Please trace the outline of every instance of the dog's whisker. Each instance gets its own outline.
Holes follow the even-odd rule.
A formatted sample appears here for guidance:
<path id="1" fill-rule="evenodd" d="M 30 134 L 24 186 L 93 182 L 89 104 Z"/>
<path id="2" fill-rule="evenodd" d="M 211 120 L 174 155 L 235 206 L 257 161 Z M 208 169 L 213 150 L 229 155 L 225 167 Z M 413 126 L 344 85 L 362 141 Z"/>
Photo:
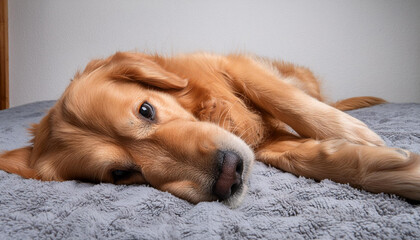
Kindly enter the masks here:
<path id="1" fill-rule="evenodd" d="M 224 122 L 226 117 L 229 110 L 230 109 L 224 108 L 226 109 L 222 109 L 224 110 L 220 113 L 218 121 L 218 126 L 222 126 L 220 127 L 224 128 Z M 221 124 L 222 118 L 223 120 L 223 124 Z M 225 118 L 222 117 L 224 116 Z"/>
<path id="2" fill-rule="evenodd" d="M 102 182 L 103 180 L 104 175 L 105 173 L 104 166 L 101 166 L 100 170 L 98 171 L 95 177 L 98 177 L 100 173 L 100 178 L 98 178 L 99 182 Z"/>
<path id="3" fill-rule="evenodd" d="M 235 134 L 237 133 L 235 132 L 239 129 L 239 125 L 241 124 L 234 124 L 234 128 L 230 131 Z"/>
<path id="4" fill-rule="evenodd" d="M 235 132 L 239 130 L 238 129 L 242 126 L 244 121 L 242 119 L 242 121 L 236 124 L 233 125 L 236 127 L 233 128 L 231 132 L 233 133 L 237 133 Z"/>
<path id="5" fill-rule="evenodd" d="M 218 123 L 217 125 L 223 128 L 224 128 L 224 122 L 228 114 L 229 110 L 229 109 L 226 108 L 219 114 L 218 119 Z M 223 118 L 223 124 L 221 124 L 222 118 Z M 224 118 L 222 117 L 224 116 Z"/>
<path id="6" fill-rule="evenodd" d="M 241 138 L 242 140 L 242 138 L 249 130 L 253 129 L 253 126 L 249 127 L 238 137 Z"/>
<path id="7" fill-rule="evenodd" d="M 227 112 L 223 121 L 223 125 L 221 126 L 225 129 L 229 129 L 225 127 L 225 122 L 228 117 L 229 116 L 231 111 L 233 107 L 238 101 L 234 101 L 230 107 L 228 108 Z"/>
<path id="8" fill-rule="evenodd" d="M 229 114 L 229 110 L 228 110 L 224 113 L 223 122 L 221 126 L 219 123 L 219 127 L 220 126 L 223 128 L 228 130 L 227 126 L 226 128 L 225 126 L 227 117 L 228 119 Z M 222 119 L 222 116 L 221 117 Z"/>

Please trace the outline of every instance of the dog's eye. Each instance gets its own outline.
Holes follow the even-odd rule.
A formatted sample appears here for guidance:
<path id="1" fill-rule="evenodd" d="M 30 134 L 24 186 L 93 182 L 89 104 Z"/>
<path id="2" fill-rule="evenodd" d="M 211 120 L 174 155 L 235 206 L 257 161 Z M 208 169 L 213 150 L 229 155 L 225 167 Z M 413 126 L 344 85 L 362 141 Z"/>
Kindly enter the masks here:
<path id="1" fill-rule="evenodd" d="M 129 178 L 132 174 L 132 172 L 131 171 L 121 170 L 114 170 L 113 172 L 112 170 L 112 175 L 114 179 L 114 181 L 124 180 L 125 179 Z"/>
<path id="2" fill-rule="evenodd" d="M 154 108 L 148 102 L 144 102 L 140 107 L 139 111 L 140 115 L 141 115 L 145 118 L 150 120 L 154 120 L 155 114 Z"/>

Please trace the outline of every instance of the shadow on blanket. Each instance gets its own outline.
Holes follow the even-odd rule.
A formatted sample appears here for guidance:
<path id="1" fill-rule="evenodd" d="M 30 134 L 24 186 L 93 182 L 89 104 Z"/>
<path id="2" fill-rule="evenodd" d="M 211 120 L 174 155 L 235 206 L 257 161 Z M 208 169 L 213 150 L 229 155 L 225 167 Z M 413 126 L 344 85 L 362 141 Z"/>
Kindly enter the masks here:
<path id="1" fill-rule="evenodd" d="M 193 205 L 168 193 L 162 192 L 147 186 L 120 186 L 109 184 L 91 184 L 74 181 L 60 182 L 43 182 L 23 179 L 18 176 L 0 171 L 0 239 L 68 238 L 161 239 L 172 238 L 181 239 L 215 239 L 226 238 L 231 239 L 246 238 L 250 239 L 353 238 L 368 239 L 401 238 L 417 238 L 420 234 L 420 205 L 408 202 L 398 197 L 385 194 L 373 194 L 326 180 L 319 182 L 285 173 L 257 162 L 252 174 L 249 192 L 242 205 L 234 210 L 216 202 Z M 369 108 L 356 110 L 348 113 L 363 121 L 383 138 L 389 146 L 401 147 L 420 154 L 420 104 L 384 104 Z M 0 150 L 8 150 L 25 145 L 29 139 L 26 129 L 30 123 L 38 122 L 47 109 L 53 105 L 53 101 L 40 102 L 0 111 Z"/>

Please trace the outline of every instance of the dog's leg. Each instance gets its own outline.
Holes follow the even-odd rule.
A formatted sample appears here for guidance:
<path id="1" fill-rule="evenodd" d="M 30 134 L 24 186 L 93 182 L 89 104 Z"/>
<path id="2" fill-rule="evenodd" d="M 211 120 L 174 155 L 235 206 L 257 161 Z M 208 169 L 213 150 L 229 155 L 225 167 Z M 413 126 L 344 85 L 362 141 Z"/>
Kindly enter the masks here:
<path id="1" fill-rule="evenodd" d="M 226 76 L 227 80 L 234 88 L 238 92 L 252 102 L 255 107 L 259 108 L 261 112 L 266 113 L 284 122 L 294 129 L 301 136 L 316 139 L 327 139 L 334 138 L 345 139 L 354 143 L 369 145 L 385 145 L 380 137 L 368 128 L 365 124 L 349 115 L 326 104 L 308 95 L 299 89 L 287 83 L 280 80 L 275 74 L 248 57 L 236 56 L 229 56 L 226 65 Z"/>
<path id="2" fill-rule="evenodd" d="M 328 179 L 341 183 L 348 183 L 353 186 L 365 189 L 369 191 L 377 193 L 381 192 L 392 193 L 411 199 L 420 200 L 420 155 L 415 154 L 401 149 L 384 147 L 360 145 L 351 143 L 345 140 L 327 140 L 319 141 L 311 139 L 299 139 L 295 140 L 274 141 L 258 149 L 256 155 L 257 160 L 294 174 L 319 180 Z"/>

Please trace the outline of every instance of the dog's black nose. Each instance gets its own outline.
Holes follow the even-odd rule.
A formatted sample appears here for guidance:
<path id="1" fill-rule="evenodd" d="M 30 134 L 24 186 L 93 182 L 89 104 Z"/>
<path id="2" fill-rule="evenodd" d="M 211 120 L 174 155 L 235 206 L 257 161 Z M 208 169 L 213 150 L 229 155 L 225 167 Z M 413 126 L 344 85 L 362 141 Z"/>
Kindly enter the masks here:
<path id="1" fill-rule="evenodd" d="M 219 167 L 218 168 L 218 174 L 219 174 L 213 187 L 213 193 L 217 196 L 219 200 L 223 200 L 228 198 L 231 196 L 241 187 L 242 183 L 243 161 L 236 153 L 228 151 L 219 151 L 218 154 Z"/>

